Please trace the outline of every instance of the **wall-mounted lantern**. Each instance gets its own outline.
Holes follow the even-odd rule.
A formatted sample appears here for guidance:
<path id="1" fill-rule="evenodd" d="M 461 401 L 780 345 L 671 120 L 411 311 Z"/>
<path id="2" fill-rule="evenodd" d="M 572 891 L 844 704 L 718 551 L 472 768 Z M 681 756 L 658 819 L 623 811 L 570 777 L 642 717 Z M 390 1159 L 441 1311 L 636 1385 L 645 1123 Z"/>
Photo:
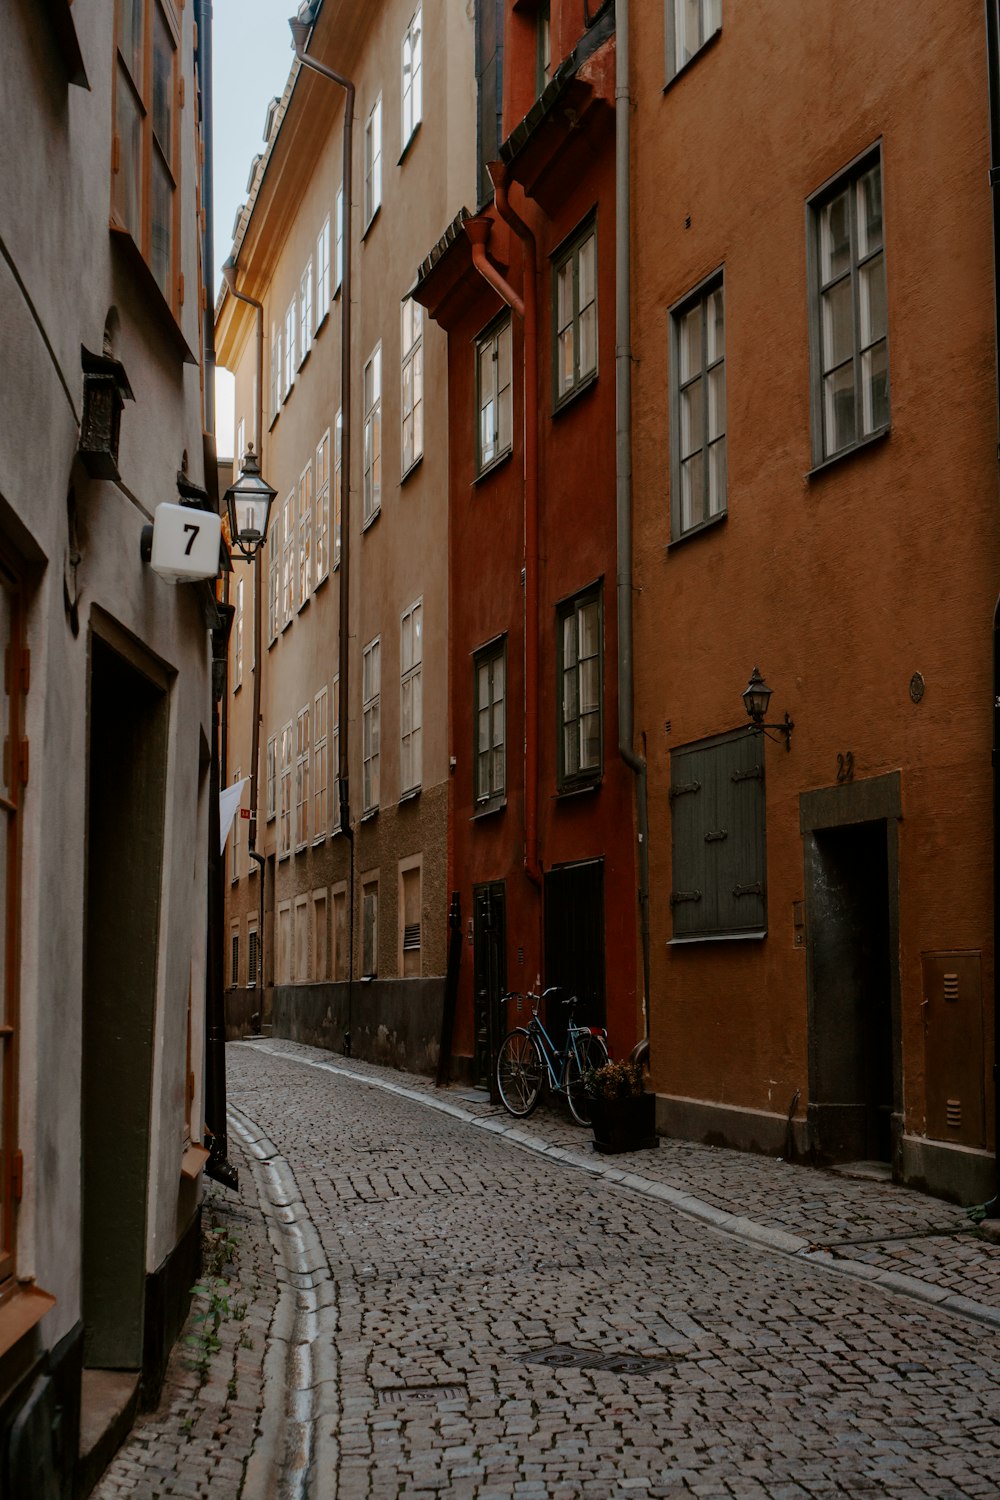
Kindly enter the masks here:
<path id="1" fill-rule="evenodd" d="M 259 461 L 250 443 L 242 460 L 239 477 L 227 491 L 225 497 L 231 547 L 250 563 L 263 545 L 267 534 L 271 505 L 277 493 L 261 476 Z"/>
<path id="2" fill-rule="evenodd" d="M 83 412 L 78 450 L 81 461 L 89 474 L 95 479 L 114 480 L 119 478 L 118 460 L 121 416 L 125 400 L 135 400 L 122 364 L 108 355 L 95 355 L 82 347 L 82 365 L 84 374 Z"/>
<path id="3" fill-rule="evenodd" d="M 790 750 L 790 740 L 794 724 L 786 711 L 782 724 L 766 724 L 765 720 L 773 690 L 767 684 L 760 673 L 759 668 L 755 666 L 748 684 L 741 696 L 753 731 L 763 733 L 772 730 L 784 737 L 786 751 Z"/>

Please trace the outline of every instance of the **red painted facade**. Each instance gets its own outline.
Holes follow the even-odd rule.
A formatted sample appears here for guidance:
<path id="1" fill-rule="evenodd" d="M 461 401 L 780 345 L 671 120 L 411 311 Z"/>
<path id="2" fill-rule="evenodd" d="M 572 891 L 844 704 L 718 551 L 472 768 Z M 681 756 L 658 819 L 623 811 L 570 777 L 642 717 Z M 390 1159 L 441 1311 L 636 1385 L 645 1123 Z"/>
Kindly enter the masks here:
<path id="1" fill-rule="evenodd" d="M 637 918 L 632 779 L 617 749 L 614 296 L 614 25 L 586 31 L 577 6 L 552 7 L 550 85 L 535 99 L 538 16 L 508 7 L 505 16 L 502 161 L 508 173 L 509 204 L 533 233 L 536 248 L 537 342 L 537 449 L 538 561 L 525 548 L 524 318 L 511 311 L 512 443 L 510 454 L 477 478 L 476 340 L 507 307 L 473 264 L 469 234 L 456 223 L 421 269 L 417 295 L 449 335 L 450 518 L 449 533 L 449 709 L 452 763 L 449 818 L 449 885 L 461 898 L 463 949 L 452 1054 L 480 1078 L 509 1021 L 496 1002 L 499 991 L 559 983 L 593 995 L 580 1019 L 599 1020 L 601 989 L 613 1055 L 629 1050 L 643 1030 L 637 991 Z M 591 785 L 559 793 L 561 603 L 593 587 L 600 598 L 601 765 Z M 596 236 L 597 372 L 554 411 L 553 257 L 588 223 Z M 477 811 L 476 652 L 502 637 L 506 643 L 504 800 L 498 808 Z M 479 215 L 489 260 L 518 299 L 525 298 L 523 244 L 490 202 Z M 525 693 L 526 607 L 530 607 L 533 581 L 537 586 L 538 655 L 536 796 L 538 877 L 529 869 L 532 712 Z M 483 900 L 502 883 L 503 913 Z M 488 965 L 490 921 L 498 925 L 492 970 Z"/>

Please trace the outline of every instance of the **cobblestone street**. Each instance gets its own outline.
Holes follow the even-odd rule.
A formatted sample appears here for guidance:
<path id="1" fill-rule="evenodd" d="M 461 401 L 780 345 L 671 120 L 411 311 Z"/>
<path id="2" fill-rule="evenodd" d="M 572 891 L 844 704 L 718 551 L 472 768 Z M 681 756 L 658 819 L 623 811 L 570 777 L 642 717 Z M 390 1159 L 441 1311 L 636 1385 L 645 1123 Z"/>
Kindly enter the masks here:
<path id="1" fill-rule="evenodd" d="M 963 1211 L 903 1189 L 677 1141 L 631 1157 L 595 1157 L 586 1134 L 553 1109 L 516 1123 L 474 1091 L 451 1089 L 282 1041 L 230 1046 L 228 1054 L 234 1154 L 241 1164 L 241 1198 L 210 1189 L 205 1219 L 236 1259 L 217 1267 L 220 1291 L 197 1302 L 203 1320 L 175 1353 L 159 1412 L 143 1417 L 95 1492 L 99 1500 L 173 1495 L 228 1500 L 352 1500 L 452 1496 L 478 1500 L 567 1500 L 580 1496 L 824 1497 L 838 1495 L 995 1496 L 1000 1468 L 1000 1248 L 979 1237 Z"/>

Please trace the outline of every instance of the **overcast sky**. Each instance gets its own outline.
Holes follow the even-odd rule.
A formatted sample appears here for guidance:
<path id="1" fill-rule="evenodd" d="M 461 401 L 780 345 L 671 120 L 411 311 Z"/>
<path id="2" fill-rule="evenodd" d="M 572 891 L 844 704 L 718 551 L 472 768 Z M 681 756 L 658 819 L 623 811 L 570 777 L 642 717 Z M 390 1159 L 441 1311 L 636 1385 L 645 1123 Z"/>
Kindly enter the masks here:
<path id="1" fill-rule="evenodd" d="M 297 0 L 214 0 L 214 181 L 216 293 L 220 282 L 219 268 L 230 253 L 236 210 L 246 199 L 250 162 L 263 148 L 263 128 L 268 102 L 282 93 L 293 58 L 288 20 L 297 8 Z M 230 457 L 234 442 L 232 378 L 220 370 L 217 380 L 217 445 L 220 456 Z"/>

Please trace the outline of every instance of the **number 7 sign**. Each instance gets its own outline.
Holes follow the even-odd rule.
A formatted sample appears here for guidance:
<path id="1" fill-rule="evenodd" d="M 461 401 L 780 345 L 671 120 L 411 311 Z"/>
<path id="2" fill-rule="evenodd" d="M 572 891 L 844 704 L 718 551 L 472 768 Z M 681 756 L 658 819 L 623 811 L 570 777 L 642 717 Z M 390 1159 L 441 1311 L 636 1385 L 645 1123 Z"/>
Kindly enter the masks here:
<path id="1" fill-rule="evenodd" d="M 219 570 L 221 519 L 218 515 L 188 506 L 165 503 L 156 507 L 154 518 L 151 567 L 168 582 L 192 581 L 216 577 Z"/>

